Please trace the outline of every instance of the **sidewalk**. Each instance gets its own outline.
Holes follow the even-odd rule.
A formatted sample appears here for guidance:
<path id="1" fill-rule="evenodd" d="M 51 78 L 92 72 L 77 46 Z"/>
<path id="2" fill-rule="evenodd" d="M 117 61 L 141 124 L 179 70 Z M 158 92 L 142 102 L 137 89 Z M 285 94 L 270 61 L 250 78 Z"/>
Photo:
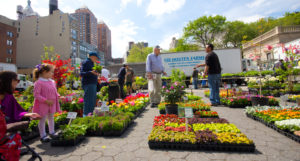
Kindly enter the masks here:
<path id="1" fill-rule="evenodd" d="M 146 161 L 150 160 L 153 161 L 201 161 L 244 161 L 253 160 L 262 161 L 266 160 L 271 161 L 275 161 L 300 160 L 300 144 L 282 135 L 258 122 L 246 117 L 242 109 L 233 109 L 226 107 L 213 107 L 212 110 L 217 111 L 221 117 L 227 119 L 229 122 L 233 123 L 255 143 L 257 151 L 253 154 L 243 153 L 211 152 L 213 151 L 179 151 L 157 150 L 150 150 L 147 143 L 148 142 L 147 138 L 151 131 L 154 117 L 159 114 L 158 109 L 153 109 L 148 106 L 144 113 L 143 113 L 136 119 L 134 124 L 120 137 L 113 138 L 105 137 L 89 137 L 79 145 L 75 147 L 51 147 L 50 144 L 43 144 L 37 139 L 31 142 L 30 144 L 42 157 L 44 161 L 51 160 L 74 161 L 90 161 L 94 160 L 97 161 Z M 193 90 L 194 94 L 201 96 L 206 102 L 210 101 L 204 96 L 203 90 Z M 21 158 L 21 161 L 29 160 L 30 156 L 26 155 Z"/>

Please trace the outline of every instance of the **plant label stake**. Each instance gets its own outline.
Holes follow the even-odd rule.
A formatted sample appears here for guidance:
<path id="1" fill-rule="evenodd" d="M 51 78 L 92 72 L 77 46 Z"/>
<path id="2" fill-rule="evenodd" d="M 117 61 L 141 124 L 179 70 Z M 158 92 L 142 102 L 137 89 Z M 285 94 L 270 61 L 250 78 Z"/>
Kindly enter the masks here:
<path id="1" fill-rule="evenodd" d="M 185 115 L 186 129 L 186 133 L 188 133 L 188 118 L 193 118 L 193 111 L 191 107 L 186 107 L 184 110 Z"/>
<path id="2" fill-rule="evenodd" d="M 68 125 L 70 125 L 73 119 L 75 119 L 77 115 L 77 112 L 68 112 L 67 118 L 69 118 L 70 119 Z"/>
<path id="3" fill-rule="evenodd" d="M 183 99 L 184 101 L 188 101 L 188 97 L 186 96 L 184 96 Z"/>
<path id="4" fill-rule="evenodd" d="M 116 103 L 118 104 L 122 102 L 124 100 L 120 99 L 116 99 Z"/>
<path id="5" fill-rule="evenodd" d="M 106 116 L 106 112 L 109 111 L 109 106 L 106 105 L 108 104 L 104 101 L 103 100 L 101 107 L 100 107 L 102 112 L 104 112 L 104 116 Z"/>

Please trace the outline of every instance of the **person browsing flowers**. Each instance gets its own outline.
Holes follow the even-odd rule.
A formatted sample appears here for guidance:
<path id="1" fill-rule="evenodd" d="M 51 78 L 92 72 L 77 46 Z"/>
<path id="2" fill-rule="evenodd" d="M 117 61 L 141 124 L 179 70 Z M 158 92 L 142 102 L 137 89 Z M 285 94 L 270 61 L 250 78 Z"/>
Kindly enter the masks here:
<path id="1" fill-rule="evenodd" d="M 47 118 L 48 120 L 49 132 L 51 137 L 55 137 L 54 124 L 54 113 L 57 112 L 61 112 L 58 97 L 59 96 L 57 91 L 55 82 L 52 80 L 54 73 L 54 66 L 47 64 L 39 64 L 41 65 L 37 65 L 33 72 L 34 78 L 36 81 L 34 84 L 34 95 L 35 99 L 34 102 L 33 111 L 37 113 L 42 117 L 38 125 L 41 139 L 42 142 L 48 142 L 51 140 L 50 139 L 47 135 L 45 129 L 45 122 Z"/>

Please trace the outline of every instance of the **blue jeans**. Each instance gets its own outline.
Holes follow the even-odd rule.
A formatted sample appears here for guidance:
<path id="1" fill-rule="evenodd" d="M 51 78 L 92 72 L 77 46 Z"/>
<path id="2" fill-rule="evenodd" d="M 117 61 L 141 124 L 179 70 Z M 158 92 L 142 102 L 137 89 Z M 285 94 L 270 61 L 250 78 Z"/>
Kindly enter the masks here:
<path id="1" fill-rule="evenodd" d="M 221 75 L 219 74 L 209 74 L 208 77 L 208 83 L 210 90 L 210 100 L 212 104 L 220 104 L 219 88 L 220 84 Z"/>
<path id="2" fill-rule="evenodd" d="M 95 84 L 86 84 L 88 85 L 83 85 L 84 95 L 84 104 L 83 115 L 86 116 L 90 113 L 93 113 L 95 105 L 96 105 L 97 91 L 97 85 Z"/>
<path id="3" fill-rule="evenodd" d="M 198 89 L 198 79 L 197 78 L 193 78 L 194 89 Z"/>

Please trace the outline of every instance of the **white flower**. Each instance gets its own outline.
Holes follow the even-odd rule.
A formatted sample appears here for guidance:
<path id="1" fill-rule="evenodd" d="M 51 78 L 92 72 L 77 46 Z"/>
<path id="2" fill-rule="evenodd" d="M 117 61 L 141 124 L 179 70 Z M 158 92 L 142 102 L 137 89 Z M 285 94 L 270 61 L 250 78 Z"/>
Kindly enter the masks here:
<path id="1" fill-rule="evenodd" d="M 275 125 L 278 126 L 296 126 L 300 127 L 300 119 L 288 119 L 290 120 L 275 121 Z"/>

